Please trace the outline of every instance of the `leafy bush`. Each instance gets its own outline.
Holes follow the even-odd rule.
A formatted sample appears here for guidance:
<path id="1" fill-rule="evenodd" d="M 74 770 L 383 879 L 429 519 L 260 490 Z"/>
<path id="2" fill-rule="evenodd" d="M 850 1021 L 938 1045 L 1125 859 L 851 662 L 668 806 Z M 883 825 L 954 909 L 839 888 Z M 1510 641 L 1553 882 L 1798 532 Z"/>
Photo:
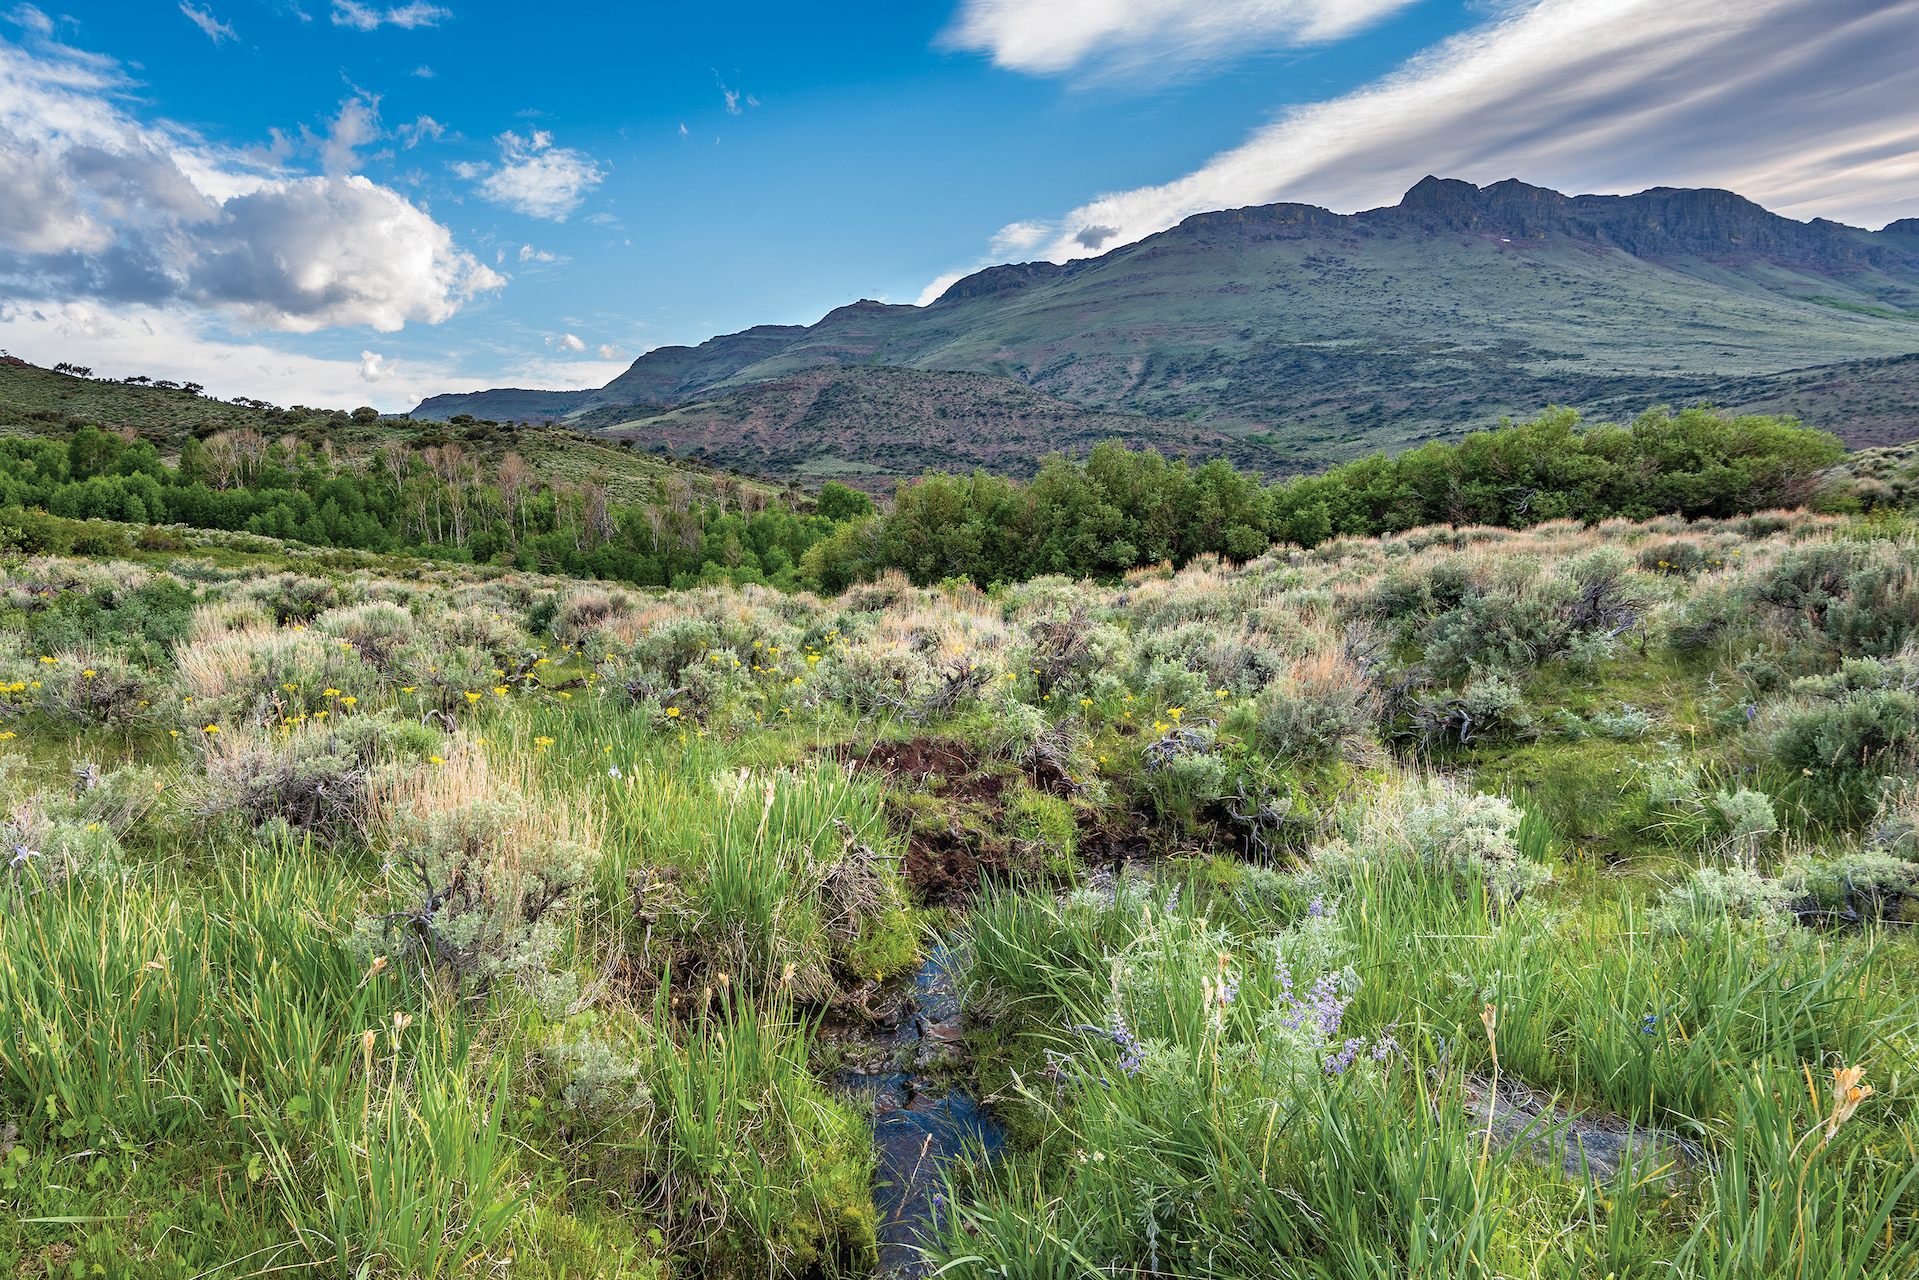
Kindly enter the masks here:
<path id="1" fill-rule="evenodd" d="M 1596 711 L 1591 714 L 1591 724 L 1607 736 L 1618 741 L 1629 741 L 1641 738 L 1648 732 L 1652 724 L 1651 717 L 1643 710 L 1621 703 L 1618 712 Z"/>
<path id="2" fill-rule="evenodd" d="M 1426 746 L 1451 745 L 1466 747 L 1479 740 L 1500 740 L 1524 731 L 1532 725 L 1519 690 L 1502 675 L 1486 675 L 1472 681 L 1456 694 L 1418 697 L 1411 701 L 1412 730 Z"/>
<path id="3" fill-rule="evenodd" d="M 361 923 L 361 946 L 370 953 L 394 956 L 410 971 L 443 970 L 467 993 L 482 994 L 500 980 L 516 980 L 549 1015 L 558 1017 L 580 992 L 577 976 L 554 968 L 566 913 L 584 897 L 596 857 L 592 851 L 567 839 L 542 839 L 530 832 L 524 800 L 511 796 L 474 798 L 442 809 L 396 814 L 389 883 L 393 909 Z"/>
<path id="4" fill-rule="evenodd" d="M 206 786 L 196 807 L 203 818 L 232 814 L 252 829 L 276 822 L 335 841 L 364 838 L 370 822 L 377 766 L 383 761 L 416 760 L 430 751 L 438 739 L 432 730 L 385 712 L 302 722 L 272 730 L 242 726 L 200 731 L 206 753 Z"/>
<path id="5" fill-rule="evenodd" d="M 161 698 L 161 684 L 144 671 L 133 668 L 120 654 L 70 652 L 57 655 L 55 662 L 42 664 L 37 701 L 42 711 L 59 720 L 91 724 L 125 724 L 156 715 L 153 703 Z"/>
<path id="6" fill-rule="evenodd" d="M 1814 918 L 1845 923 L 1910 919 L 1912 905 L 1919 900 L 1919 865 L 1870 850 L 1826 859 L 1795 863 L 1781 876 L 1780 887 L 1791 897 L 1793 909 L 1802 920 Z"/>
<path id="7" fill-rule="evenodd" d="M 1919 737 L 1919 695 L 1900 689 L 1869 689 L 1852 692 L 1837 701 L 1819 701 L 1785 712 L 1782 725 L 1771 735 L 1770 750 L 1775 760 L 1800 782 L 1795 783 L 1807 811 L 1815 820 L 1850 825 L 1860 822 L 1873 809 L 1872 794 L 1881 778 L 1901 771 Z"/>
<path id="8" fill-rule="evenodd" d="M 1743 866 L 1726 869 L 1707 867 L 1694 870 L 1686 881 L 1665 891 L 1648 916 L 1654 932 L 1689 937 L 1707 936 L 1726 922 L 1754 929 L 1767 936 L 1778 936 L 1793 923 L 1790 907 L 1792 892 L 1780 883 Z"/>
<path id="9" fill-rule="evenodd" d="M 1321 664 L 1268 685 L 1255 699 L 1255 737 L 1261 749 L 1276 757 L 1293 760 L 1359 759 L 1373 744 L 1371 729 L 1377 715 L 1370 685 L 1350 667 Z"/>
<path id="10" fill-rule="evenodd" d="M 1522 856 L 1516 836 L 1523 815 L 1520 809 L 1504 798 L 1473 793 L 1449 783 L 1424 783 L 1405 813 L 1403 829 L 1413 857 L 1426 871 L 1482 883 L 1495 901 L 1514 901 L 1552 877 L 1552 869 Z"/>

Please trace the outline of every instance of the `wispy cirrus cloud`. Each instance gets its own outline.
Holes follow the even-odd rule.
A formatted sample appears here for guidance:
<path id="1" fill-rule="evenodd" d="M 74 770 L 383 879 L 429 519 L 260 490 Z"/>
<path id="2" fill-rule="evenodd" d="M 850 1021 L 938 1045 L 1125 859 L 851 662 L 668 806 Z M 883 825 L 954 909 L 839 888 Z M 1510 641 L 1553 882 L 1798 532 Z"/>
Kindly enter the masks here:
<path id="1" fill-rule="evenodd" d="M 412 123 L 399 126 L 393 130 L 394 136 L 401 141 L 403 149 L 411 149 L 430 139 L 437 141 L 446 135 L 446 126 L 429 116 L 421 114 Z"/>
<path id="2" fill-rule="evenodd" d="M 1170 183 L 1106 194 L 1059 216 L 1011 224 L 988 244 L 998 261 L 1017 251 L 1056 261 L 1087 256 L 1166 228 L 1196 212 L 1289 200 L 1351 210 L 1389 204 L 1426 173 L 1486 183 L 1512 177 L 1569 192 L 1624 192 L 1660 185 L 1728 188 L 1793 217 L 1825 216 L 1868 226 L 1919 213 L 1919 64 L 1908 53 L 1919 41 L 1919 0 L 1750 0 L 1734 9 L 1717 0 L 1537 0 L 1424 51 L 1384 78 L 1335 99 L 1291 108 L 1234 147 Z"/>
<path id="3" fill-rule="evenodd" d="M 1078 73 L 1091 79 L 1123 74 L 1173 75 L 1222 56 L 1332 42 L 1376 23 L 1416 0 L 1187 0 L 1173 5 L 1160 0 L 966 0 L 940 41 L 949 47 L 986 52 L 999 67 L 1036 74 Z"/>
<path id="4" fill-rule="evenodd" d="M 404 6 L 382 9 L 352 0 L 333 0 L 331 19 L 333 25 L 371 32 L 383 24 L 410 30 L 422 27 L 433 27 L 454 16 L 451 10 L 417 0 Z"/>
<path id="5" fill-rule="evenodd" d="M 231 24 L 221 22 L 213 15 L 210 6 L 201 9 L 183 0 L 179 6 L 180 12 L 204 32 L 216 45 L 223 40 L 231 40 L 237 37 Z"/>

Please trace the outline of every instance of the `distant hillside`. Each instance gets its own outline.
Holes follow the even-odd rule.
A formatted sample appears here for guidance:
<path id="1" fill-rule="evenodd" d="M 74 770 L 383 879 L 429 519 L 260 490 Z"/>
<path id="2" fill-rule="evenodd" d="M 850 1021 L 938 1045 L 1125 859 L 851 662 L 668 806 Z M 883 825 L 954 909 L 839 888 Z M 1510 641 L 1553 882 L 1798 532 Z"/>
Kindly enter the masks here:
<path id="1" fill-rule="evenodd" d="M 816 480 L 837 479 L 857 485 L 934 470 L 965 472 L 977 467 L 1019 477 L 1031 476 L 1044 452 L 1083 452 L 1102 440 L 1119 438 L 1133 448 L 1157 446 L 1162 453 L 1225 457 L 1267 471 L 1275 461 L 1267 448 L 1195 422 L 1090 411 L 1011 381 L 978 374 L 835 366 L 811 369 L 670 410 L 629 418 L 618 408 L 600 409 L 575 421 L 651 449 L 694 457 L 707 464 Z"/>
<path id="2" fill-rule="evenodd" d="M 176 388 L 163 388 L 82 377 L 45 369 L 14 358 L 0 360 L 0 426 L 52 423 L 69 418 L 118 426 L 130 426 L 165 441 L 201 426 L 267 428 L 267 413 L 247 405 L 231 404 Z"/>
<path id="3" fill-rule="evenodd" d="M 714 480 L 700 477 L 701 465 L 647 455 L 614 439 L 592 437 L 570 428 L 546 429 L 484 420 L 456 425 L 438 421 L 383 418 L 373 422 L 354 422 L 345 409 L 265 408 L 230 404 L 185 392 L 79 377 L 10 359 L 0 361 L 0 433 L 61 435 L 85 423 L 114 429 L 132 427 L 171 455 L 191 436 L 205 437 L 221 430 L 249 428 L 272 437 L 293 434 L 310 443 L 329 442 L 337 449 L 364 456 L 393 441 L 415 448 L 454 443 L 490 468 L 515 452 L 548 484 L 596 480 L 616 502 L 631 503 L 653 501 L 660 477 L 691 473 L 695 492 L 710 491 Z M 774 492 L 779 486 L 756 484 L 748 477 L 742 487 Z"/>
<path id="4" fill-rule="evenodd" d="M 1810 423 L 1848 438 L 1919 433 L 1885 375 L 1873 375 L 1882 405 L 1864 413 L 1857 394 L 1801 393 L 1814 383 L 1851 381 L 1872 363 L 1919 352 L 1919 220 L 1905 219 L 1877 232 L 1779 217 L 1729 191 L 1657 189 L 1629 196 L 1566 196 L 1512 180 L 1485 188 L 1428 177 L 1395 206 L 1348 215 L 1292 203 L 1195 215 L 1174 228 L 1087 260 L 992 267 L 958 282 L 929 308 L 855 302 L 808 326 L 766 326 L 648 353 L 606 387 L 581 393 L 487 392 L 433 398 L 417 411 L 424 416 L 615 417 L 621 404 L 704 404 L 820 366 L 884 366 L 920 372 L 980 374 L 1040 391 L 1090 412 L 1193 420 L 1198 428 L 1255 441 L 1295 469 L 1448 436 L 1556 402 L 1621 417 L 1660 402 L 1797 403 Z M 971 449 L 1011 456 L 1022 447 L 997 436 Z M 943 402 L 953 386 L 935 381 L 911 398 Z M 890 431 L 882 424 L 842 419 L 843 430 Z M 1043 453 L 1048 442 L 1034 435 L 1023 449 Z"/>

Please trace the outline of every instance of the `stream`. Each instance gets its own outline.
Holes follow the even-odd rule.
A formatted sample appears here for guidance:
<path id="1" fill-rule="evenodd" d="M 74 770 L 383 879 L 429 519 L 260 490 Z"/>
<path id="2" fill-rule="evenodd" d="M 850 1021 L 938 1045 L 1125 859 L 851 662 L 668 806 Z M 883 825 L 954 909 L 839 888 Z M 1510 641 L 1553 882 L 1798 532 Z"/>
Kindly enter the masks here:
<path id="1" fill-rule="evenodd" d="M 874 1024 L 828 1033 L 846 1048 L 845 1063 L 828 1081 L 847 1093 L 871 1097 L 877 1165 L 873 1184 L 880 1277 L 919 1277 L 928 1273 L 918 1248 L 930 1242 L 944 1218 L 945 1168 L 954 1158 L 964 1155 L 993 1157 L 1003 1145 L 1004 1129 L 962 1084 L 966 1059 L 962 1039 L 963 1011 L 951 972 L 954 957 L 942 946 L 934 948 L 910 982 L 888 996 Z"/>

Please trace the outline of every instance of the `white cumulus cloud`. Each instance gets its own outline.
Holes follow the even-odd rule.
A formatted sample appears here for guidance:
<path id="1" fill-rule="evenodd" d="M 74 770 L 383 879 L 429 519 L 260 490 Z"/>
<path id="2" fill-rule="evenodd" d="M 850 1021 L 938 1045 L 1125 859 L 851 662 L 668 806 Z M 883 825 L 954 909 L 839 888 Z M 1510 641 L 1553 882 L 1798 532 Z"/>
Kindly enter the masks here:
<path id="1" fill-rule="evenodd" d="M 953 271 L 938 276 L 923 289 L 914 304 L 922 307 L 929 305 L 938 299 L 952 285 L 970 273 L 969 271 Z"/>
<path id="2" fill-rule="evenodd" d="M 524 139 L 510 130 L 495 139 L 503 154 L 500 166 L 488 173 L 478 188 L 481 197 L 529 216 L 561 222 L 583 202 L 584 193 L 605 179 L 596 161 L 585 153 L 574 149 L 554 146 L 551 132 L 541 130 Z M 473 178 L 486 171 L 484 166 L 462 165 L 455 168 L 464 177 Z"/>
<path id="3" fill-rule="evenodd" d="M 439 392 L 477 390 L 496 383 L 488 379 L 463 375 L 430 361 L 389 359 L 377 352 L 363 351 L 359 359 L 327 358 L 285 352 L 256 342 L 232 340 L 209 315 L 173 307 L 149 307 L 137 304 L 108 307 L 85 301 L 0 303 L 0 345 L 44 368 L 62 360 L 92 367 L 98 376 L 154 375 L 199 382 L 220 399 L 246 395 L 282 404 L 298 403 L 346 408 L 368 403 L 386 412 L 400 412 Z"/>
<path id="4" fill-rule="evenodd" d="M 558 340 L 558 345 L 568 351 L 577 352 L 585 350 L 586 344 L 583 340 L 570 333 L 565 333 Z"/>
<path id="5" fill-rule="evenodd" d="M 1056 74 L 1084 67 L 1106 73 L 1142 70 L 1174 71 L 1226 55 L 1329 42 L 1359 30 L 1410 4 L 1415 0 L 1185 0 L 1177 4 L 1162 0 L 967 0 L 941 41 L 949 46 L 988 53 L 996 65 L 1028 73 Z"/>
<path id="6" fill-rule="evenodd" d="M 317 178 L 287 175 L 258 154 L 220 148 L 174 126 L 144 123 L 123 109 L 128 83 L 110 60 L 55 45 L 27 48 L 0 41 L 0 224 L 0 290 L 12 300 L 195 307 L 214 310 L 255 326 L 303 333 L 327 326 L 364 324 L 390 332 L 409 320 L 442 321 L 474 294 L 504 281 L 454 244 L 450 231 L 395 191 L 349 172 L 354 146 L 378 133 L 370 101 L 350 99 L 320 149 L 330 172 Z"/>
<path id="7" fill-rule="evenodd" d="M 1045 238 L 1052 229 L 1049 224 L 1037 221 L 1019 221 L 1007 225 L 994 234 L 989 243 L 990 253 L 999 254 L 1028 250 Z"/>
<path id="8" fill-rule="evenodd" d="M 1161 230 L 1196 212 L 1289 200 L 1351 210 L 1390 204 L 1426 173 L 1486 183 L 1512 177 L 1571 193 L 1633 191 L 1656 185 L 1728 188 L 1793 217 L 1826 216 L 1871 226 L 1919 212 L 1919 59 L 1919 0 L 1750 0 L 1733 7 L 1716 0 L 1539 0 L 1426 50 L 1389 75 L 1346 96 L 1293 109 L 1187 175 L 1167 184 L 1104 195 L 1050 222 L 1056 229 L 1036 255 L 1063 262 Z"/>
<path id="9" fill-rule="evenodd" d="M 618 346 L 611 344 L 602 344 L 597 347 L 597 354 L 601 360 L 617 360 L 624 357 L 624 353 Z"/>

